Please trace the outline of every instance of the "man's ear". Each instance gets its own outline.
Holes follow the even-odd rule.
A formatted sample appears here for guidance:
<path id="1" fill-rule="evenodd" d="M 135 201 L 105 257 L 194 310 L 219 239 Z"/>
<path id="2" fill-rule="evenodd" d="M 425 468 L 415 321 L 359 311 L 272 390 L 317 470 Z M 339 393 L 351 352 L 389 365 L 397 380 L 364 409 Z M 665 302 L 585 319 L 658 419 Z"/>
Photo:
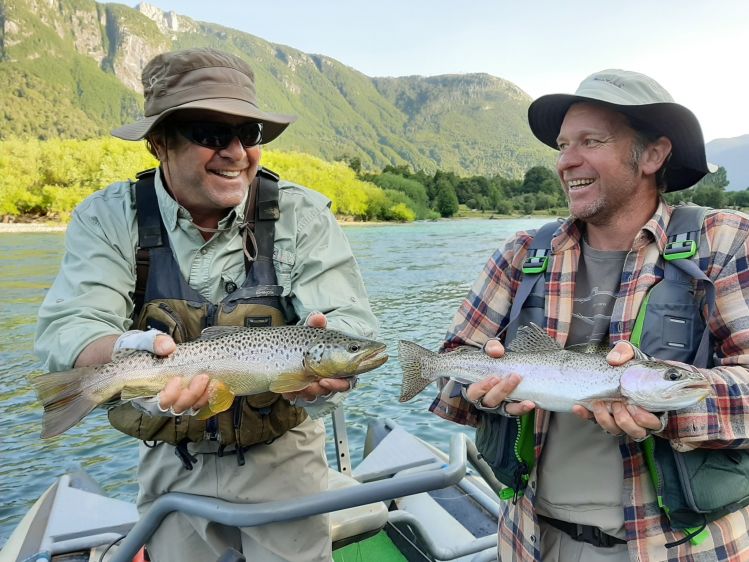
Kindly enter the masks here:
<path id="1" fill-rule="evenodd" d="M 647 175 L 655 174 L 667 162 L 672 150 L 672 143 L 667 137 L 662 136 L 648 145 L 641 157 L 640 164 L 642 171 Z"/>
<path id="2" fill-rule="evenodd" d="M 166 145 L 165 144 L 163 135 L 159 134 L 150 134 L 147 138 L 147 143 L 149 150 L 160 162 L 165 162 L 167 155 Z"/>

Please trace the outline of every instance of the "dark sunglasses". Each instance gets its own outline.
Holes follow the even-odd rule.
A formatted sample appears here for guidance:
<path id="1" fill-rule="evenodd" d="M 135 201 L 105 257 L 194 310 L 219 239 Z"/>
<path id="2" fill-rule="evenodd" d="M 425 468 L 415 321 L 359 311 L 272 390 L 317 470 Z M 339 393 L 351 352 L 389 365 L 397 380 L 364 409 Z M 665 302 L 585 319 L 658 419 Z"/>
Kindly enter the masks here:
<path id="1" fill-rule="evenodd" d="M 190 141 L 201 146 L 213 149 L 223 149 L 230 145 L 235 137 L 239 139 L 241 144 L 246 148 L 258 145 L 262 142 L 262 124 L 253 122 L 243 124 L 235 126 L 224 123 L 205 121 L 186 121 L 174 123 L 176 128 L 180 134 Z"/>

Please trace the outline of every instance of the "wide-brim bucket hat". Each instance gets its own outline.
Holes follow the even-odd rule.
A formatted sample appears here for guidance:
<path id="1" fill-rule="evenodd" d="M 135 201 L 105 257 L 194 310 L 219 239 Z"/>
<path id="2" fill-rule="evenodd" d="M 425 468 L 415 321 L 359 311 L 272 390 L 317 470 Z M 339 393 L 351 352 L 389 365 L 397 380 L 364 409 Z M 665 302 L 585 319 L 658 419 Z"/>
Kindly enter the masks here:
<path id="1" fill-rule="evenodd" d="M 233 54 L 209 48 L 195 48 L 159 54 L 146 64 L 142 73 L 142 81 L 144 89 L 144 118 L 113 130 L 112 135 L 121 139 L 134 141 L 144 139 L 156 125 L 173 113 L 189 109 L 202 109 L 246 118 L 263 124 L 262 143 L 267 143 L 279 136 L 289 124 L 296 120 L 295 116 L 266 112 L 261 110 L 257 103 L 254 72 L 248 63 Z"/>
<path id="2" fill-rule="evenodd" d="M 528 119 L 532 131 L 539 141 L 557 150 L 557 138 L 566 113 L 573 104 L 581 102 L 591 102 L 607 106 L 626 115 L 655 134 L 669 138 L 672 144 L 672 154 L 667 164 L 664 178 L 667 192 L 688 188 L 695 184 L 703 177 L 718 168 L 707 162 L 703 134 L 698 120 L 690 110 L 674 101 L 670 94 L 652 78 L 639 73 L 616 69 L 609 69 L 592 74 L 583 80 L 574 94 L 551 94 L 540 97 L 531 104 L 528 111 Z"/>

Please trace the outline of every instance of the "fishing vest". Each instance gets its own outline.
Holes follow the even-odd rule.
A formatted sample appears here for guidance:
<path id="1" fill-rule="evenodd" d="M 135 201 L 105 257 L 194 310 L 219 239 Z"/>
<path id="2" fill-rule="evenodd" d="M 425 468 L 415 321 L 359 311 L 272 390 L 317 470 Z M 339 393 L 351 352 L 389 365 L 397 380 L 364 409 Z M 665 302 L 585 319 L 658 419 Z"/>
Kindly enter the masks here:
<path id="1" fill-rule="evenodd" d="M 197 339 L 204 328 L 211 326 L 236 326 L 253 327 L 286 325 L 281 302 L 282 287 L 278 285 L 272 260 L 275 229 L 275 221 L 279 218 L 278 195 L 278 176 L 260 167 L 250 190 L 245 211 L 245 249 L 251 246 L 251 259 L 245 257 L 246 279 L 242 285 L 227 284 L 228 295 L 218 304 L 212 304 L 186 282 L 174 257 L 159 209 L 154 184 L 155 169 L 139 173 L 135 189 L 139 241 L 136 253 L 136 285 L 134 293 L 133 328 L 143 330 L 156 328 L 173 337 L 177 344 Z M 305 410 L 291 405 L 278 394 L 267 392 L 257 395 L 237 397 L 230 409 L 206 420 L 199 420 L 191 416 L 162 417 L 147 415 L 128 402 L 109 409 L 109 421 L 116 429 L 146 442 L 164 442 L 177 446 L 176 452 L 188 470 L 196 460 L 187 452 L 186 443 L 208 440 L 219 442 L 218 455 L 236 453 L 240 465 L 244 464 L 244 452 L 251 446 L 272 441 L 307 418 Z M 248 245 L 247 236 L 255 242 Z"/>
<path id="2" fill-rule="evenodd" d="M 715 300 L 715 287 L 698 265 L 696 258 L 706 208 L 687 205 L 674 208 L 667 229 L 668 242 L 663 253 L 663 279 L 649 290 L 637 315 L 631 339 L 644 353 L 659 359 L 679 361 L 703 368 L 713 367 L 713 340 L 702 312 L 703 304 L 695 298 L 696 282 L 702 282 L 709 319 Z M 687 452 L 675 452 L 667 440 L 651 436 L 640 444 L 657 496 L 659 505 L 668 517 L 672 528 L 685 532 L 685 538 L 665 546 L 670 547 L 690 541 L 697 545 L 708 536 L 707 523 L 749 504 L 749 451 L 699 449 Z M 501 499 L 516 501 L 525 488 L 534 465 L 534 412 L 516 418 L 481 414 L 476 433 L 476 445 L 500 481 L 507 486 L 500 494 Z M 522 267 L 523 277 L 512 304 L 505 342 L 509 345 L 520 327 L 531 322 L 545 326 L 545 297 L 552 238 L 561 223 L 556 221 L 542 226 L 535 235 Z"/>

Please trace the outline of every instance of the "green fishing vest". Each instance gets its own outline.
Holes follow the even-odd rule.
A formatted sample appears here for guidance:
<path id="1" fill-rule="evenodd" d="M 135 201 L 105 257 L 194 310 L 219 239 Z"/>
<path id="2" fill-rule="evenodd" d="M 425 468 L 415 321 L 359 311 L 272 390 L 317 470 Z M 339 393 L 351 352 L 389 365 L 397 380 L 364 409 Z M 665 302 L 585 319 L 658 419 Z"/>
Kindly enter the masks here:
<path id="1" fill-rule="evenodd" d="M 254 235 L 257 250 L 253 261 L 246 260 L 247 276 L 242 286 L 227 287 L 228 295 L 218 304 L 210 303 L 185 281 L 174 258 L 160 214 L 153 181 L 153 169 L 139 174 L 135 189 L 139 236 L 139 242 L 136 254 L 137 281 L 133 298 L 135 305 L 133 328 L 144 330 L 156 328 L 172 336 L 177 344 L 197 339 L 204 328 L 211 326 L 278 326 L 287 324 L 281 304 L 282 287 L 278 286 L 272 261 L 275 223 L 279 216 L 277 176 L 261 168 L 251 189 L 246 211 L 248 235 Z M 244 464 L 243 453 L 248 447 L 261 443 L 268 443 L 306 419 L 306 410 L 291 405 L 278 394 L 269 392 L 251 396 L 237 397 L 230 409 L 206 420 L 199 420 L 189 416 L 165 417 L 148 415 L 127 402 L 109 409 L 109 422 L 120 431 L 147 442 L 165 442 L 176 446 L 186 468 L 191 468 L 193 462 L 185 447 L 186 443 L 210 440 L 219 442 L 219 454 L 236 453 L 239 464 Z"/>
<path id="2" fill-rule="evenodd" d="M 663 255 L 663 279 L 649 290 L 638 314 L 631 340 L 645 353 L 657 358 L 677 360 L 700 367 L 711 367 L 713 363 L 713 342 L 702 313 L 702 304 L 695 299 L 695 282 L 702 281 L 709 315 L 714 303 L 714 287 L 697 263 L 697 251 L 706 208 L 689 205 L 674 208 L 667 230 L 668 242 Z M 685 531 L 685 538 L 665 546 L 675 546 L 689 540 L 698 545 L 707 535 L 706 524 L 749 504 L 749 452 L 744 450 L 718 450 L 700 449 L 682 453 L 674 451 L 667 440 L 652 436 L 640 444 L 660 505 L 668 517 L 672 528 Z M 480 415 L 476 435 L 477 448 L 492 467 L 496 476 L 506 487 L 500 497 L 515 501 L 525 488 L 534 463 L 534 412 L 518 418 L 487 414 Z M 551 252 L 551 240 L 559 225 L 556 221 L 542 226 L 535 235 L 523 266 L 523 278 L 514 299 L 508 322 L 506 345 L 510 344 L 520 326 L 530 323 L 545 326 L 545 277 Z"/>

